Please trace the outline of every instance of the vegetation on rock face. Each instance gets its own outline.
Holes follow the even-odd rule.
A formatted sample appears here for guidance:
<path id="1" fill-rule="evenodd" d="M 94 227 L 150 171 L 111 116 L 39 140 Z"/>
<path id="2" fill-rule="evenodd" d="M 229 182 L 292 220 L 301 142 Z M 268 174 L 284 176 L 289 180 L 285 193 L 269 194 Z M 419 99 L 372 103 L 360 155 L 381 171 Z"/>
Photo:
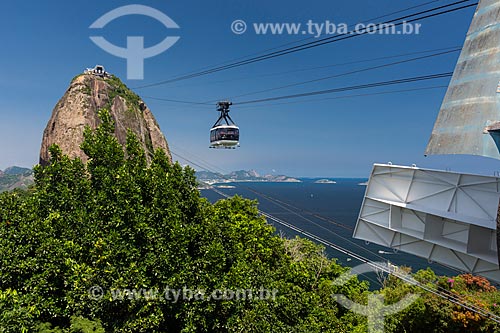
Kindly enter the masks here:
<path id="1" fill-rule="evenodd" d="M 76 75 L 72 78 L 71 82 L 75 81 L 76 79 L 83 75 L 86 75 L 82 73 Z"/>
<path id="2" fill-rule="evenodd" d="M 35 189 L 24 195 L 14 192 L 0 194 L 0 332 L 226 332 L 367 332 L 366 318 L 348 311 L 334 301 L 332 294 L 343 294 L 355 302 L 364 303 L 370 293 L 367 284 L 353 278 L 341 287 L 331 284 L 345 269 L 326 257 L 320 247 L 305 239 L 281 239 L 258 212 L 256 202 L 237 197 L 212 204 L 199 196 L 193 169 L 170 163 L 166 153 L 157 149 L 149 166 L 139 142 L 129 131 L 125 152 L 114 136 L 114 127 L 109 114 L 103 110 L 100 114 L 102 124 L 95 130 L 86 129 L 82 148 L 89 157 L 88 163 L 66 157 L 56 145 L 50 148 L 51 158 L 48 166 L 35 168 Z M 474 331 L 497 332 L 500 328 L 430 294 L 422 294 L 421 298 L 403 311 L 386 319 L 386 332 L 465 332 Z M 498 292 L 483 280 L 467 276 L 456 277 L 453 284 L 427 270 L 414 274 L 416 278 L 435 288 L 439 286 L 481 303 L 497 313 Z M 390 277 L 380 292 L 389 304 L 395 302 L 408 293 L 421 291 Z M 217 290 L 251 290 L 256 296 L 262 288 L 274 292 L 275 297 L 214 299 L 207 297 Z M 167 291 L 181 291 L 185 296 L 174 299 Z M 186 296 L 186 289 L 198 291 Z M 203 290 L 206 297 L 198 297 Z"/>
<path id="3" fill-rule="evenodd" d="M 114 97 L 119 96 L 123 98 L 126 102 L 129 109 L 139 112 L 140 110 L 136 108 L 140 104 L 141 98 L 131 90 L 116 76 L 113 75 L 105 79 L 107 83 L 111 85 L 114 88 L 110 92 L 110 101 L 114 101 Z"/>

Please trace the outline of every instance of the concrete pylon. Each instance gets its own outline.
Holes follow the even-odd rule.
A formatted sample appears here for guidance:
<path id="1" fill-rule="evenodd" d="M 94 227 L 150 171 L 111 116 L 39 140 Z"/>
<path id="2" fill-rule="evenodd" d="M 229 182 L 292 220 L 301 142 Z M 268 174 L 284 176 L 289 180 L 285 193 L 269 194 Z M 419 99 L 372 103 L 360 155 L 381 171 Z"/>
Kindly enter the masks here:
<path id="1" fill-rule="evenodd" d="M 424 155 L 445 154 L 462 154 L 477 155 L 500 159 L 500 0 L 481 0 L 476 10 L 452 78 L 443 102 L 426 150 Z"/>

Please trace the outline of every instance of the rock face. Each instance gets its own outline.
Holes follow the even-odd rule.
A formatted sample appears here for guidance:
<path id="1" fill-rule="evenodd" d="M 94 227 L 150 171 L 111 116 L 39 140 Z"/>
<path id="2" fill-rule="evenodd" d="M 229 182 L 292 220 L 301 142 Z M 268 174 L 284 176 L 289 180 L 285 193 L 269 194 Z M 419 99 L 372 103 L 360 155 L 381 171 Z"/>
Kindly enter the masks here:
<path id="1" fill-rule="evenodd" d="M 124 146 L 126 142 L 127 128 L 135 133 L 145 149 L 148 162 L 150 162 L 151 156 L 155 149 L 162 148 L 171 159 L 169 148 L 167 142 L 158 125 L 152 113 L 142 100 L 122 83 L 117 77 L 113 76 L 104 78 L 90 74 L 83 74 L 74 78 L 65 94 L 59 101 L 53 110 L 52 115 L 43 134 L 40 155 L 40 165 L 46 165 L 49 160 L 49 147 L 53 144 L 59 145 L 63 152 L 72 158 L 79 157 L 85 162 L 88 158 L 80 148 L 83 138 L 84 129 L 87 124 L 93 129 L 99 124 L 98 109 L 107 108 L 115 121 L 115 134 L 119 142 Z"/>

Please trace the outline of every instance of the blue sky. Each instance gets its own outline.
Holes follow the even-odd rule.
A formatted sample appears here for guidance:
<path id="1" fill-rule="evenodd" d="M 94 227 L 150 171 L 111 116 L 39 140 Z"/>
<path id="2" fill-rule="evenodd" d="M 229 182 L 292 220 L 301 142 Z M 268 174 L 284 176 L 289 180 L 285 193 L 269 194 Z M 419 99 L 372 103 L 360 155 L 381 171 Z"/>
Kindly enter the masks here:
<path id="1" fill-rule="evenodd" d="M 445 93 L 445 88 L 337 99 L 332 99 L 341 96 L 448 85 L 448 79 L 284 101 L 292 104 L 267 103 L 238 106 L 238 101 L 298 93 L 452 71 L 459 54 L 455 53 L 276 91 L 237 98 L 238 95 L 377 65 L 406 58 L 390 59 L 304 71 L 297 70 L 462 45 L 474 11 L 469 9 L 422 21 L 420 35 L 372 35 L 359 37 L 198 78 L 135 91 L 142 96 L 156 117 L 173 151 L 193 159 L 206 161 L 225 170 L 255 169 L 261 172 L 313 177 L 367 177 L 373 163 L 391 161 L 395 164 L 416 164 L 420 166 L 491 174 L 500 168 L 499 161 L 485 158 L 460 156 L 433 156 L 424 158 L 423 153 Z M 118 7 L 136 3 L 128 1 L 42 1 L 4 2 L 0 14 L 2 40 L 0 88 L 0 170 L 12 165 L 31 166 L 37 163 L 42 134 L 53 108 L 75 75 L 99 62 L 131 88 L 167 79 L 304 38 L 291 35 L 256 35 L 250 25 L 257 22 L 305 23 L 309 20 L 320 23 L 327 21 L 352 24 L 425 2 L 421 1 L 297 1 L 224 1 L 143 1 L 139 3 L 161 10 L 176 22 L 181 29 L 167 29 L 155 19 L 136 15 L 122 17 L 108 24 L 100 33 L 113 44 L 125 46 L 127 36 L 144 36 L 146 46 L 152 46 L 168 36 L 180 36 L 180 40 L 166 52 L 144 61 L 144 80 L 126 80 L 126 60 L 108 54 L 94 44 L 88 37 L 97 33 L 88 27 L 103 14 Z M 235 101 L 231 114 L 241 129 L 241 147 L 236 150 L 208 150 L 209 129 L 217 117 L 214 106 L 194 106 L 158 101 L 148 97 L 153 97 L 201 102 L 229 98 Z M 246 21 L 249 27 L 246 33 L 238 35 L 231 31 L 231 23 L 238 18 Z M 423 9 L 450 2 L 439 1 Z M 273 74 L 294 71 L 288 74 Z"/>

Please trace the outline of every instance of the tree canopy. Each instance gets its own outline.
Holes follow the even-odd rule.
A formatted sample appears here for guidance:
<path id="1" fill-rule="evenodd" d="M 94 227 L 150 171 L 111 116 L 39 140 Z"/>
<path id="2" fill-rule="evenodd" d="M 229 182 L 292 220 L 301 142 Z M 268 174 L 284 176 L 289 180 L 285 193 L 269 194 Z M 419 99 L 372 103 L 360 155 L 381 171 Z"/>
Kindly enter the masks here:
<path id="1" fill-rule="evenodd" d="M 408 292 L 420 292 L 413 287 L 389 277 L 381 290 L 370 292 L 367 283 L 353 278 L 340 287 L 331 282 L 347 270 L 325 255 L 322 248 L 307 239 L 282 239 L 258 212 L 257 203 L 238 196 L 212 204 L 200 197 L 193 169 L 170 163 L 163 150 L 156 150 L 149 166 L 139 141 L 130 131 L 125 150 L 114 137 L 114 124 L 108 112 L 104 109 L 100 114 L 101 124 L 96 130 L 86 129 L 82 148 L 89 158 L 88 163 L 66 157 L 56 145 L 50 148 L 50 165 L 35 168 L 35 186 L 27 192 L 16 191 L 0 194 L 0 332 L 309 332 L 367 332 L 367 319 L 344 308 L 331 296 L 341 294 L 356 302 L 365 303 L 370 293 L 383 294 L 388 303 L 396 302 Z M 472 328 L 486 332 L 494 332 L 500 329 L 488 321 L 427 294 L 422 294 L 418 301 L 386 321 L 386 332 L 466 332 Z M 416 273 L 415 277 L 436 288 L 446 288 L 465 295 L 498 313 L 496 302 L 500 303 L 496 290 L 484 281 L 466 276 L 455 278 L 453 285 L 428 270 Z"/>

